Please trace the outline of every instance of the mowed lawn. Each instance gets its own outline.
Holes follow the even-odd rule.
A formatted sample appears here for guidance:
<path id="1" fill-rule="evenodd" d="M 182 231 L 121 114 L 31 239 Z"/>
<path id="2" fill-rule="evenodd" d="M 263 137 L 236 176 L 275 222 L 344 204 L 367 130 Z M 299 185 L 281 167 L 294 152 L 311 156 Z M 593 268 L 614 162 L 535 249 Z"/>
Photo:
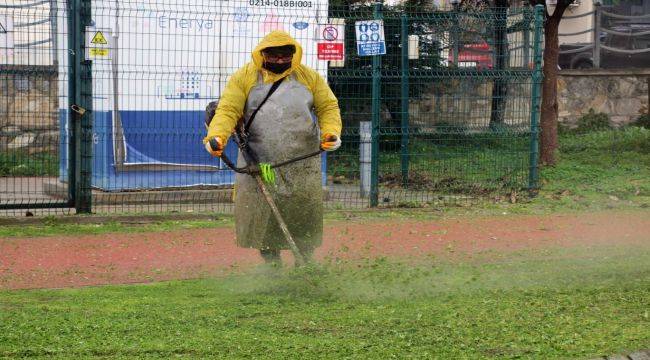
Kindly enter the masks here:
<path id="1" fill-rule="evenodd" d="M 84 358 L 89 357 L 132 358 L 346 358 L 369 359 L 403 358 L 446 359 L 518 358 L 550 359 L 587 358 L 650 349 L 650 241 L 642 245 L 590 246 L 521 252 L 507 255 L 491 252 L 469 258 L 450 249 L 448 256 L 403 259 L 371 258 L 349 261 L 333 258 L 320 265 L 297 270 L 269 271 L 258 269 L 213 279 L 74 289 L 0 292 L 0 357 Z M 594 210 L 626 207 L 646 209 L 650 206 L 650 130 L 633 128 L 618 132 L 600 132 L 578 137 L 563 138 L 559 166 L 542 170 L 542 189 L 538 197 L 522 204 L 499 205 L 497 211 L 550 212 L 570 210 Z M 40 228 L 9 229 L 3 236 L 20 235 L 72 233 L 71 225 Z M 125 231 L 117 224 L 99 228 L 85 227 L 74 228 L 74 233 Z M 141 231 L 165 231 L 167 227 L 177 228 L 179 224 L 165 224 Z M 181 225 L 191 227 L 216 226 L 197 222 Z"/>
<path id="2" fill-rule="evenodd" d="M 650 245 L 631 247 L 597 247 L 530 251 L 507 255 L 488 253 L 472 257 L 457 256 L 403 260 L 376 258 L 348 261 L 330 259 L 326 264 L 295 270 L 257 269 L 220 278 L 133 285 L 54 290 L 18 291 L 0 291 L 0 357 L 47 357 L 70 358 L 100 357 L 129 358 L 211 357 L 222 358 L 431 358 L 451 359 L 504 358 L 586 358 L 650 348 Z"/>

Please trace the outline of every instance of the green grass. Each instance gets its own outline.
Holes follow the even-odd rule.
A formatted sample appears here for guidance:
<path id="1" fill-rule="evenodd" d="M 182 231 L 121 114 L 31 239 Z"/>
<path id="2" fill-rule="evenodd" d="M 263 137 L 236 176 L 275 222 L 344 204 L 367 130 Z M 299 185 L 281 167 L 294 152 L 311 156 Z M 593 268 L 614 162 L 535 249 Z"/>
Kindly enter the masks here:
<path id="1" fill-rule="evenodd" d="M 445 134 L 433 139 L 429 136 L 413 136 L 409 143 L 409 190 L 424 190 L 460 194 L 483 194 L 527 186 L 526 172 L 528 167 L 528 138 L 515 135 L 508 136 L 495 134 Z M 399 138 L 391 138 L 384 135 L 379 159 L 380 177 L 380 186 L 401 186 L 401 154 L 399 148 Z M 335 178 L 343 177 L 345 182 L 358 182 L 359 170 L 359 161 L 358 148 L 341 149 L 328 163 L 328 174 Z"/>
<path id="2" fill-rule="evenodd" d="M 238 272 L 222 278 L 137 285 L 58 290 L 0 291 L 0 357 L 51 357 L 68 358 L 98 356 L 115 358 L 224 357 L 251 358 L 469 358 L 589 358 L 650 348 L 650 243 L 646 246 L 543 250 L 504 255 L 490 252 L 467 258 L 451 252 L 447 257 L 397 261 L 383 258 L 348 261 L 331 256 L 324 265 L 297 270 Z M 543 169 L 541 175 L 544 186 L 537 197 L 513 203 L 488 201 L 468 207 L 445 208 L 444 214 L 460 215 L 586 211 L 619 208 L 643 209 L 650 204 L 650 130 L 631 128 L 620 131 L 609 131 L 562 137 L 559 165 Z M 232 225 L 231 216 L 219 220 L 165 221 L 142 225 L 125 225 L 118 222 L 86 225 L 61 224 L 53 217 L 43 226 L 0 227 L 0 236 L 74 235 L 119 232 L 160 231 Z M 370 212 L 333 212 L 326 215 L 326 221 L 405 217 L 429 220 L 440 213 L 390 209 Z"/>
<path id="3" fill-rule="evenodd" d="M 11 151 L 7 152 L 0 152 L 0 176 L 57 176 L 59 168 L 59 160 L 57 154 L 45 153 L 30 154 L 24 151 Z"/>
<path id="4" fill-rule="evenodd" d="M 539 213 L 561 211 L 601 210 L 616 208 L 650 208 L 650 130 L 638 127 L 630 127 L 619 130 L 608 130 L 578 134 L 565 134 L 560 137 L 560 147 L 557 166 L 540 168 L 540 189 L 538 197 L 528 198 L 526 190 L 528 183 L 527 175 L 528 157 L 526 150 L 527 139 L 521 137 L 501 138 L 495 135 L 461 136 L 443 143 L 430 141 L 411 141 L 410 148 L 412 169 L 411 190 L 426 190 L 441 194 L 453 193 L 476 196 L 478 200 L 471 202 L 472 211 L 493 212 L 503 210 L 521 213 Z M 380 186 L 401 186 L 399 154 L 394 151 L 383 152 L 380 162 L 383 177 Z M 330 161 L 329 171 L 331 176 L 352 175 L 347 169 L 358 169 L 358 155 L 343 156 Z M 512 190 L 517 190 L 516 204 L 509 204 Z M 427 205 L 413 201 L 412 207 Z"/>
<path id="5" fill-rule="evenodd" d="M 210 220 L 166 220 L 140 224 L 121 223 L 118 216 L 114 221 L 92 224 L 80 224 L 62 223 L 58 222 L 56 217 L 47 218 L 42 225 L 13 225 L 0 227 L 0 237 L 28 237 L 64 235 L 68 236 L 83 235 L 94 235 L 112 233 L 162 232 L 168 231 L 188 229 L 221 227 L 231 225 L 233 222 L 232 216 L 224 216 L 226 215 Z"/>
<path id="6" fill-rule="evenodd" d="M 505 258 L 490 253 L 473 260 L 447 260 L 429 259 L 410 264 L 380 259 L 350 262 L 333 259 L 327 265 L 290 271 L 234 274 L 225 278 L 125 286 L 113 286 L 79 289 L 0 292 L 0 357 L 56 357 L 69 358 L 93 356 L 167 358 L 171 357 L 266 358 L 338 358 L 379 359 L 408 357 L 451 359 L 508 358 L 590 358 L 600 355 L 629 352 L 650 347 L 650 266 L 648 249 L 619 248 L 515 254 Z"/>
<path id="7" fill-rule="evenodd" d="M 623 130 L 595 132 L 580 136 L 564 136 L 560 138 L 560 148 L 559 161 L 556 166 L 542 169 L 541 173 L 542 189 L 540 203 L 558 208 L 581 209 L 607 208 L 628 206 L 637 207 L 650 207 L 650 130 L 641 128 L 630 127 Z"/>
<path id="8" fill-rule="evenodd" d="M 650 195 L 650 130 L 641 128 L 628 128 L 621 131 L 606 131 L 590 133 L 580 137 L 566 136 L 560 138 L 560 160 L 557 166 L 546 169 L 542 172 L 543 179 L 548 190 L 555 190 L 565 188 L 575 188 L 577 192 L 584 191 L 597 191 L 624 197 L 632 195 L 639 189 L 639 195 L 646 196 Z"/>
<path id="9" fill-rule="evenodd" d="M 559 137 L 560 149 L 558 156 L 558 163 L 554 166 L 540 168 L 540 182 L 541 188 L 534 198 L 527 197 L 525 192 L 521 192 L 516 204 L 511 204 L 508 197 L 498 197 L 471 204 L 467 212 L 471 214 L 482 213 L 488 215 L 503 211 L 511 213 L 536 214 L 581 211 L 599 211 L 615 209 L 624 210 L 650 210 L 650 130 L 637 127 L 630 127 L 619 130 L 607 130 L 578 135 L 566 134 Z"/>

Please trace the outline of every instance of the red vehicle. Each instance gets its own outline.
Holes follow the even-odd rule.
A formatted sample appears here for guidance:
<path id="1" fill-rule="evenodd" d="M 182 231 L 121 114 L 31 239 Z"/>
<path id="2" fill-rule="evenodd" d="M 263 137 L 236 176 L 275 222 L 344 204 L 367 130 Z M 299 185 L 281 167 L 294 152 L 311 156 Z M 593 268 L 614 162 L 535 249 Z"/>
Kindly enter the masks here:
<path id="1" fill-rule="evenodd" d="M 492 48 L 481 37 L 472 43 L 460 43 L 458 51 L 458 67 L 463 68 L 475 68 L 479 70 L 486 69 L 493 69 Z M 454 63 L 454 48 L 452 44 L 449 53 L 448 60 L 450 64 Z"/>

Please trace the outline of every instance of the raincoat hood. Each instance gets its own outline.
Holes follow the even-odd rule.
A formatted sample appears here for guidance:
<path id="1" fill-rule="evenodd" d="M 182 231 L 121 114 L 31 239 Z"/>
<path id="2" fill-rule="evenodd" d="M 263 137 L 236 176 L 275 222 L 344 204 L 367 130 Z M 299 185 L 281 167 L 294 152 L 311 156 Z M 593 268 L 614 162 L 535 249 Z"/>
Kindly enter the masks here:
<path id="1" fill-rule="evenodd" d="M 276 30 L 271 32 L 265 36 L 255 48 L 252 53 L 253 63 L 258 70 L 262 71 L 264 80 L 265 83 L 274 82 L 287 75 L 300 66 L 302 55 L 302 48 L 298 42 L 287 33 L 283 31 Z M 262 52 L 265 48 L 283 46 L 287 45 L 293 45 L 296 50 L 292 60 L 291 67 L 283 73 L 279 74 L 275 74 L 267 70 L 263 69 L 263 57 Z"/>

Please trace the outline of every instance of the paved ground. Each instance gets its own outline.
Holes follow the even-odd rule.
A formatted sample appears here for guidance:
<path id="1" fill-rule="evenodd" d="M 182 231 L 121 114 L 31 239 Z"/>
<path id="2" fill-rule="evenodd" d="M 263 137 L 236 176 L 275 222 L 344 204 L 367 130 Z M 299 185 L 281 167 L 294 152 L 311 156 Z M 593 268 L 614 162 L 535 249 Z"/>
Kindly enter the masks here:
<path id="1" fill-rule="evenodd" d="M 44 202 L 44 200 L 50 201 L 54 198 L 46 193 L 44 187 L 46 183 L 50 183 L 56 181 L 56 177 L 0 177 L 0 203 L 27 203 Z"/>

